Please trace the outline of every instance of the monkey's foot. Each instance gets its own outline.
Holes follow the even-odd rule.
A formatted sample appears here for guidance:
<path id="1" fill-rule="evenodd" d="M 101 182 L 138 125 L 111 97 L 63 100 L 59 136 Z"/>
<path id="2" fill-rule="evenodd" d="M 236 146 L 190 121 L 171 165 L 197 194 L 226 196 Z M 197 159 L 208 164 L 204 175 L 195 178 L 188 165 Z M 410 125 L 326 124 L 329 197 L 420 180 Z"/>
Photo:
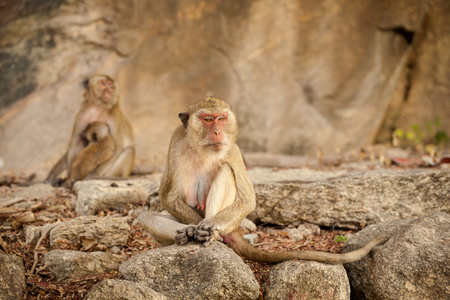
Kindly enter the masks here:
<path id="1" fill-rule="evenodd" d="M 211 234 L 209 238 L 204 244 L 205 247 L 209 245 L 214 242 L 223 242 L 223 239 L 219 233 L 219 230 L 217 229 L 215 230 L 214 230 L 213 234 Z"/>
<path id="2" fill-rule="evenodd" d="M 177 230 L 177 234 L 175 236 L 175 241 L 177 245 L 184 245 L 190 241 L 194 240 L 195 238 L 195 233 L 198 227 L 191 225 L 188 226 L 180 230 Z"/>

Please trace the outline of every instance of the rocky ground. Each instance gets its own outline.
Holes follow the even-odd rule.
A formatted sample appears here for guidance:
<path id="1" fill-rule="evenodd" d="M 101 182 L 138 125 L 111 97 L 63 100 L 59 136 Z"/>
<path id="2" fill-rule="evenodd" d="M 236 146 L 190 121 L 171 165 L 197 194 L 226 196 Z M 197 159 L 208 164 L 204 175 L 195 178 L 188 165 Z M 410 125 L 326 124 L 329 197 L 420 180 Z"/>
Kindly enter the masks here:
<path id="1" fill-rule="evenodd" d="M 25 176 L 5 175 L 0 178 L 0 214 L 0 252 L 21 257 L 24 261 L 26 285 L 26 299 L 82 299 L 94 285 L 106 278 L 115 279 L 123 279 L 122 275 L 116 271 L 94 276 L 85 276 L 75 279 L 57 280 L 44 265 L 43 256 L 53 249 L 78 250 L 85 252 L 105 251 L 120 255 L 125 258 L 129 258 L 143 252 L 159 247 L 143 229 L 134 223 L 139 211 L 152 199 L 139 203 L 126 203 L 115 209 L 103 209 L 95 214 L 99 217 L 112 216 L 127 217 L 127 222 L 131 229 L 126 244 L 121 248 L 111 248 L 105 249 L 104 245 L 90 241 L 83 243 L 68 243 L 52 247 L 47 233 L 42 240 L 28 244 L 24 231 L 27 226 L 41 226 L 58 221 L 70 221 L 79 215 L 75 211 L 75 200 L 78 196 L 73 192 L 65 188 L 58 188 L 46 196 L 45 185 L 33 184 L 33 178 Z M 251 233 L 256 234 L 255 245 L 260 249 L 267 251 L 302 250 L 309 249 L 338 253 L 342 251 L 343 241 L 357 230 L 344 230 L 339 228 L 323 227 L 316 232 L 297 236 L 294 227 L 261 222 Z M 251 268 L 260 286 L 260 299 L 262 299 L 271 265 L 244 260 Z M 356 168 L 360 171 L 378 168 L 369 164 L 361 164 L 350 167 L 342 165 L 324 168 L 323 172 L 330 172 L 341 176 L 352 171 Z M 389 170 L 401 171 L 419 167 L 409 165 L 397 166 L 389 166 Z M 435 170 L 446 169 L 449 164 L 443 164 L 431 168 Z M 38 190 L 39 197 L 33 198 L 33 189 Z M 264 192 L 256 185 L 257 196 Z M 254 178 L 259 176 L 260 172 L 256 170 L 253 174 Z M 277 175 L 281 176 L 289 175 L 289 171 Z M 286 182 L 282 177 L 279 182 Z M 277 168 L 272 170 L 281 171 Z M 425 171 L 431 169 L 427 167 Z M 31 194 L 27 195 L 28 190 Z"/>
<path id="2" fill-rule="evenodd" d="M 32 206 L 21 211 L 5 207 L 0 208 L 0 224 L 1 228 L 0 245 L 0 250 L 7 254 L 14 254 L 21 257 L 24 261 L 26 273 L 26 291 L 27 299 L 81 299 L 85 296 L 92 286 L 106 278 L 122 278 L 118 272 L 62 281 L 57 281 L 45 267 L 42 259 L 45 254 L 52 249 L 49 244 L 49 236 L 45 237 L 37 248 L 26 243 L 24 228 L 29 225 L 40 226 L 45 225 L 49 221 L 67 221 L 76 217 L 70 201 L 76 196 L 67 189 L 59 188 L 55 196 L 47 198 L 43 201 L 36 201 Z M 256 246 L 261 249 L 267 251 L 299 250 L 310 249 L 341 253 L 343 242 L 335 242 L 335 237 L 340 235 L 349 236 L 353 231 L 328 228 L 319 233 L 306 235 L 303 239 L 296 241 L 283 229 L 287 227 L 268 224 L 260 224 L 254 232 L 259 236 Z M 130 216 L 128 222 L 131 227 L 131 231 L 127 243 L 118 253 L 123 256 L 130 257 L 145 251 L 159 247 L 139 225 L 131 225 L 136 217 Z M 0 197 L 4 197 L 13 192 L 16 188 L 27 184 L 27 178 L 4 176 L 0 182 Z M 257 280 L 261 287 L 261 296 L 264 289 L 264 284 L 268 279 L 268 275 L 271 265 L 245 260 L 254 273 Z M 96 216 L 128 216 L 129 212 L 137 209 L 139 205 L 131 204 L 125 206 L 119 210 L 109 210 L 100 212 Z M 104 251 L 94 245 L 87 249 L 79 244 L 67 244 L 57 249 L 76 250 L 82 250 L 87 252 Z M 31 272 L 35 263 L 35 271 Z"/>

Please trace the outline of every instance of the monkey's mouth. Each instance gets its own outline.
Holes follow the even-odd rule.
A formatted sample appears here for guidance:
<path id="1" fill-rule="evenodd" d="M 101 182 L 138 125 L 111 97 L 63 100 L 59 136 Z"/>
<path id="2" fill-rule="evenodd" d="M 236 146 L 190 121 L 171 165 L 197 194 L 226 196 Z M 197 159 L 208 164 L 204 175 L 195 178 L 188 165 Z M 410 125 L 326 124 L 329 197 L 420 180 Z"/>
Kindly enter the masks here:
<path id="1" fill-rule="evenodd" d="M 217 148 L 218 149 L 224 146 L 224 144 L 219 142 L 217 143 L 215 143 L 207 144 L 207 147 Z"/>

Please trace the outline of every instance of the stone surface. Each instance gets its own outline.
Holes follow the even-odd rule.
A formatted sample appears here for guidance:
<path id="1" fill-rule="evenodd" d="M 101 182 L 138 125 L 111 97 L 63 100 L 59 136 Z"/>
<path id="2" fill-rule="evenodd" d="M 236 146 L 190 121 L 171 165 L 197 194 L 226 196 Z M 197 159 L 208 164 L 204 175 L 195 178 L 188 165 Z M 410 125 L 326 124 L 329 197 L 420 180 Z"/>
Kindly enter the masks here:
<path id="1" fill-rule="evenodd" d="M 164 300 L 168 298 L 146 286 L 143 284 L 130 281 L 105 279 L 99 283 L 92 287 L 92 288 L 83 300 Z"/>
<path id="2" fill-rule="evenodd" d="M 254 245 L 259 241 L 259 235 L 255 233 L 251 234 L 246 234 L 242 236 L 251 244 Z"/>
<path id="3" fill-rule="evenodd" d="M 92 215 L 99 211 L 110 208 L 117 209 L 128 203 L 143 204 L 146 202 L 148 196 L 158 191 L 159 185 L 158 183 L 143 179 L 130 179 L 128 180 L 86 180 L 76 182 L 73 189 L 77 195 L 75 210 L 79 215 Z"/>
<path id="4" fill-rule="evenodd" d="M 412 220 L 390 221 L 370 226 L 352 236 L 344 245 L 343 253 L 357 249 L 366 243 L 379 232 L 389 233 L 392 237 L 383 245 L 377 246 L 364 259 L 346 265 L 352 288 L 352 295 L 359 299 L 449 299 L 450 295 L 450 215 L 442 212 L 428 215 Z"/>
<path id="5" fill-rule="evenodd" d="M 0 299 L 15 299 L 19 300 L 23 299 L 26 287 L 25 282 L 25 271 L 23 261 L 20 257 L 13 255 L 7 255 L 1 252 L 0 253 L 0 266 L 1 264 L 0 273 Z"/>
<path id="6" fill-rule="evenodd" d="M 44 261 L 45 266 L 57 280 L 62 280 L 70 278 L 77 278 L 85 276 L 92 276 L 118 270 L 119 266 L 126 258 L 111 253 L 99 252 L 91 252 L 87 253 L 79 251 L 61 250 L 53 250 L 45 254 Z"/>
<path id="7" fill-rule="evenodd" d="M 127 217 L 109 217 L 81 216 L 70 221 L 62 223 L 52 230 L 50 232 L 50 245 L 53 247 L 58 247 L 66 243 L 75 244 L 81 244 L 83 239 L 96 240 L 99 245 L 103 245 L 109 248 L 116 246 L 119 247 L 123 247 L 127 242 L 130 230 L 130 226 L 127 222 Z"/>
<path id="8" fill-rule="evenodd" d="M 342 265 L 329 265 L 316 262 L 298 261 L 288 261 L 276 265 L 271 268 L 269 275 L 269 284 L 266 288 L 264 299 L 270 300 L 279 299 L 339 299 L 346 300 L 350 299 L 350 286 L 346 272 Z"/>
<path id="9" fill-rule="evenodd" d="M 286 232 L 292 240 L 296 241 L 296 242 L 304 239 L 304 237 L 297 228 L 291 227 L 286 227 L 288 228 L 284 228 L 282 231 Z"/>
<path id="10" fill-rule="evenodd" d="M 297 228 L 297 230 L 301 233 L 299 234 L 305 235 L 320 234 L 320 227 L 314 224 L 306 223 L 302 224 L 300 224 Z"/>
<path id="11" fill-rule="evenodd" d="M 75 115 L 81 103 L 83 78 L 94 73 L 106 73 L 117 79 L 122 91 L 122 107 L 134 130 L 137 148 L 137 164 L 163 165 L 172 130 L 180 124 L 177 115 L 186 105 L 207 95 L 212 95 L 230 102 L 238 114 L 241 129 L 240 144 L 244 151 L 292 154 L 315 154 L 320 147 L 325 153 L 365 146 L 376 140 L 384 142 L 391 138 L 392 128 L 401 127 L 408 130 L 415 123 L 423 128 L 437 116 L 441 116 L 441 130 L 450 131 L 450 117 L 449 90 L 450 72 L 448 68 L 450 39 L 450 2 L 437 0 L 380 0 L 360 1 L 344 0 L 339 2 L 299 0 L 280 0 L 275 7 L 271 1 L 223 1 L 219 0 L 169 1 L 135 1 L 111 4 L 105 0 L 74 1 L 60 0 L 34 1 L 7 1 L 0 12 L 0 62 L 2 69 L 0 76 L 0 107 L 4 108 L 0 116 L 0 149 L 3 171 L 18 170 L 37 173 L 41 179 L 65 151 Z"/>
<path id="12" fill-rule="evenodd" d="M 240 227 L 245 233 L 256 231 L 257 227 L 256 227 L 255 223 L 246 218 L 245 218 L 241 221 L 240 226 Z"/>
<path id="13" fill-rule="evenodd" d="M 450 212 L 449 192 L 450 188 L 450 170 L 427 170 L 395 171 L 389 170 L 342 174 L 341 176 L 333 172 L 326 176 L 320 172 L 301 171 L 291 170 L 274 172 L 270 170 L 255 170 L 258 176 L 254 176 L 253 169 L 249 173 L 254 184 L 258 208 L 247 217 L 254 221 L 286 225 L 297 225 L 304 222 L 313 223 L 322 226 L 360 229 L 368 225 L 388 220 L 395 220 L 412 218 L 436 211 Z M 267 172 L 267 180 L 263 175 Z"/>
<path id="14" fill-rule="evenodd" d="M 0 204 L 9 200 L 17 199 L 30 200 L 44 200 L 50 197 L 55 197 L 56 193 L 56 189 L 48 184 L 41 183 L 37 183 L 32 185 L 24 187 L 19 186 L 15 186 L 12 188 L 5 186 L 0 187 L 0 189 L 6 190 L 4 192 L 0 192 L 0 198 Z M 19 207 L 24 203 L 18 202 L 14 205 Z M 7 194 L 5 195 L 1 195 L 2 194 Z"/>
<path id="15" fill-rule="evenodd" d="M 172 299 L 257 299 L 259 294 L 259 287 L 250 268 L 246 265 L 238 255 L 222 243 L 213 243 L 207 247 L 197 244 L 188 245 L 181 247 L 175 245 L 151 250 L 131 258 L 120 266 L 119 270 L 125 279 L 140 282 Z"/>

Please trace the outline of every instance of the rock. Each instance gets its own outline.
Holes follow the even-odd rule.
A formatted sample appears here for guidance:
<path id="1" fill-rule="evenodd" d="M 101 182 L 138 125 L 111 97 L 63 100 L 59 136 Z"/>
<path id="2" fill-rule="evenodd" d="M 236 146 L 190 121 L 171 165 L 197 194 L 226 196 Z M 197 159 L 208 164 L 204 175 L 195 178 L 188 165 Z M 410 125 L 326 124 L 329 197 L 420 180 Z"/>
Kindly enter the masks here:
<path id="1" fill-rule="evenodd" d="M 247 233 L 256 231 L 257 227 L 256 227 L 255 223 L 246 218 L 244 218 L 241 222 L 239 227 Z"/>
<path id="2" fill-rule="evenodd" d="M 255 233 L 251 234 L 246 234 L 242 236 L 251 244 L 254 245 L 259 241 L 259 235 Z"/>
<path id="3" fill-rule="evenodd" d="M 84 276 L 92 276 L 118 270 L 119 266 L 126 259 L 118 255 L 102 252 L 91 252 L 87 253 L 79 251 L 61 250 L 53 250 L 45 254 L 44 261 L 45 266 L 57 280 L 63 280 L 69 278 L 76 278 Z"/>
<path id="4" fill-rule="evenodd" d="M 361 173 L 349 173 L 338 177 L 336 173 L 326 176 L 309 172 L 305 175 L 303 170 L 299 170 L 296 176 L 296 170 L 287 170 L 285 175 L 283 170 L 274 173 L 281 179 L 277 180 L 272 171 L 267 169 L 262 170 L 258 169 L 256 177 L 252 169 L 249 173 L 255 188 L 257 208 L 247 217 L 256 222 L 264 222 L 283 225 L 297 225 L 303 222 L 310 222 L 321 226 L 360 229 L 368 225 L 388 220 L 406 219 L 421 216 L 431 212 L 441 211 L 450 213 L 450 202 L 447 194 L 450 189 L 450 170 L 423 170 L 397 171 L 392 170 L 372 171 Z M 264 173 L 268 173 L 265 180 Z M 290 177 L 290 181 L 285 180 Z"/>
<path id="5" fill-rule="evenodd" d="M 269 284 L 266 288 L 266 292 L 264 298 L 268 300 L 275 299 L 339 299 L 346 300 L 350 299 L 350 286 L 346 272 L 342 265 L 332 265 L 315 262 L 301 261 L 286 261 L 272 267 L 269 274 Z"/>
<path id="6" fill-rule="evenodd" d="M 344 245 L 343 253 L 358 249 L 379 232 L 389 233 L 392 237 L 383 245 L 377 246 L 364 259 L 346 265 L 352 288 L 352 292 L 356 299 L 448 299 L 450 291 L 450 215 L 442 212 L 424 216 L 414 220 L 390 221 L 370 226 L 352 236 Z"/>
<path id="7" fill-rule="evenodd" d="M 81 83 L 86 76 L 95 73 L 105 73 L 117 79 L 122 92 L 121 105 L 134 130 L 137 153 L 137 164 L 159 165 L 164 163 L 172 130 L 180 124 L 176 116 L 185 106 L 207 95 L 215 95 L 231 103 L 238 116 L 241 129 L 239 142 L 244 152 L 259 152 L 315 155 L 318 148 L 332 152 L 350 150 L 378 141 L 390 141 L 392 128 L 410 129 L 412 123 L 424 127 L 437 116 L 441 116 L 440 130 L 450 132 L 449 106 L 445 100 L 450 96 L 448 67 L 450 38 L 446 30 L 450 25 L 450 4 L 446 1 L 398 0 L 321 2 L 314 6 L 307 0 L 284 0 L 274 7 L 271 1 L 163 1 L 139 1 L 106 7 L 100 0 L 66 2 L 59 0 L 39 2 L 18 0 L 6 2 L 0 13 L 0 62 L 2 69 L 0 76 L 0 108 L 5 109 L 0 118 L 1 143 L 0 148 L 5 172 L 13 169 L 36 173 L 42 179 L 66 149 L 74 117 L 81 103 L 83 92 Z"/>
<path id="8" fill-rule="evenodd" d="M 127 222 L 127 217 L 109 217 L 81 216 L 70 221 L 62 223 L 52 230 L 50 232 L 50 245 L 53 247 L 59 247 L 65 243 L 76 244 L 81 244 L 83 239 L 96 239 L 99 245 L 103 245 L 109 248 L 116 246 L 119 247 L 123 247 L 127 242 L 130 230 L 130 226 Z"/>
<path id="9" fill-rule="evenodd" d="M 300 224 L 297 228 L 300 233 L 301 234 L 305 236 L 308 235 L 320 234 L 320 230 L 321 230 L 319 226 L 314 224 L 308 223 L 303 223 L 305 224 Z"/>
<path id="10" fill-rule="evenodd" d="M 83 215 L 92 215 L 99 211 L 110 208 L 117 209 L 128 203 L 143 204 L 146 202 L 148 196 L 158 190 L 159 184 L 143 179 L 129 179 L 127 180 L 89 180 L 79 181 L 75 183 L 74 188 L 75 193 L 78 195 L 75 209 L 78 214 Z"/>
<path id="11" fill-rule="evenodd" d="M 85 300 L 163 300 L 167 299 L 167 297 L 155 291 L 141 283 L 131 282 L 133 281 L 117 280 L 105 279 L 91 288 L 91 289 L 84 299 Z"/>
<path id="12" fill-rule="evenodd" d="M 0 266 L 1 264 L 0 273 L 0 299 L 15 299 L 19 300 L 23 299 L 26 287 L 25 282 L 25 270 L 23 261 L 20 257 L 13 255 L 8 255 L 0 252 Z"/>
<path id="13" fill-rule="evenodd" d="M 284 228 L 282 231 L 286 232 L 292 240 L 296 241 L 296 242 L 304 239 L 304 237 L 300 232 L 298 229 L 290 227 L 286 227 L 288 228 Z"/>
<path id="14" fill-rule="evenodd" d="M 11 192 L 5 197 L 0 196 L 0 203 L 13 199 L 34 200 L 45 200 L 48 198 L 55 197 L 56 193 L 56 189 L 49 184 L 41 183 L 37 183 L 29 186 L 14 186 L 14 188 L 8 188 Z M 21 202 L 17 202 L 16 206 L 20 206 Z"/>
<path id="15" fill-rule="evenodd" d="M 222 243 L 213 243 L 207 247 L 197 244 L 190 244 L 182 247 L 174 245 L 151 250 L 131 258 L 120 266 L 119 270 L 125 279 L 140 282 L 171 299 L 257 299 L 259 294 L 259 287 L 250 268 L 246 265 L 238 255 Z"/>

